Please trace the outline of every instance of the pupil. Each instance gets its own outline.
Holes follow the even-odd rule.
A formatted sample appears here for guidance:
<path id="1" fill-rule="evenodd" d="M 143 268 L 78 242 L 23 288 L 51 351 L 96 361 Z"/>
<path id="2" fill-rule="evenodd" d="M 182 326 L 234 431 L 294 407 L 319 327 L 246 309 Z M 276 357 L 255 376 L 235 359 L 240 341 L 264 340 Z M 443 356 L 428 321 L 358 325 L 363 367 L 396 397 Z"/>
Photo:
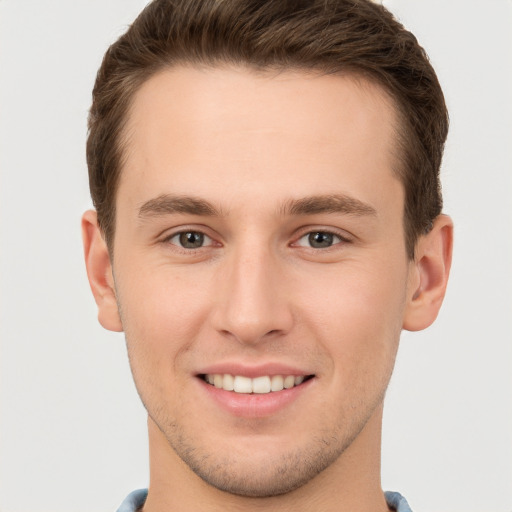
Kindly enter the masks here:
<path id="1" fill-rule="evenodd" d="M 314 233 L 309 233 L 309 242 L 312 247 L 317 248 L 323 248 L 330 247 L 333 243 L 333 235 L 329 233 L 321 232 Z"/>
<path id="2" fill-rule="evenodd" d="M 198 248 L 202 246 L 204 241 L 204 236 L 202 233 L 194 232 L 185 232 L 180 234 L 180 244 L 185 248 Z"/>

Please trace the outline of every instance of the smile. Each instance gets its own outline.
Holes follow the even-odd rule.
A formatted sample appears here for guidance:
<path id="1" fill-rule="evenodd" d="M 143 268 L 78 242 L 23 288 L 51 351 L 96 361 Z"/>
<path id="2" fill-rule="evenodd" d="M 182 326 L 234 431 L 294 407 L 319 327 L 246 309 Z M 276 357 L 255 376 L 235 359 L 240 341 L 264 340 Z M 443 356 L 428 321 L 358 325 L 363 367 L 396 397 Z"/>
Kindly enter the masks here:
<path id="1" fill-rule="evenodd" d="M 242 394 L 263 394 L 282 391 L 284 389 L 290 389 L 303 383 L 308 377 L 303 376 L 285 375 L 263 376 L 252 378 L 244 376 L 227 374 L 206 374 L 202 376 L 207 383 L 217 388 Z"/>

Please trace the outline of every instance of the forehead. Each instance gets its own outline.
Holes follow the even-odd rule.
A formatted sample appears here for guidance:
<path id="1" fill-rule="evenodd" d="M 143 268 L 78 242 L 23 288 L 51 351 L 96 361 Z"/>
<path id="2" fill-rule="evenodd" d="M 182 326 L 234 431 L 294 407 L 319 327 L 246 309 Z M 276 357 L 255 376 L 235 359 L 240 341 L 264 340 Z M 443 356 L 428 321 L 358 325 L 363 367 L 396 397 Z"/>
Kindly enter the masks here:
<path id="1" fill-rule="evenodd" d="M 236 192 L 249 198 L 257 191 L 269 196 L 269 183 L 293 188 L 300 195 L 325 193 L 325 179 L 336 179 L 334 171 L 342 171 L 345 193 L 364 185 L 378 189 L 379 181 L 394 179 L 396 112 L 389 97 L 381 88 L 368 81 L 354 76 L 324 75 L 299 71 L 259 72 L 242 67 L 202 68 L 181 66 L 162 71 L 147 80 L 134 96 L 125 129 L 125 156 L 118 193 L 122 196 L 126 187 L 135 187 L 140 200 L 146 200 L 162 192 L 207 194 L 218 192 L 235 178 L 240 186 Z"/>

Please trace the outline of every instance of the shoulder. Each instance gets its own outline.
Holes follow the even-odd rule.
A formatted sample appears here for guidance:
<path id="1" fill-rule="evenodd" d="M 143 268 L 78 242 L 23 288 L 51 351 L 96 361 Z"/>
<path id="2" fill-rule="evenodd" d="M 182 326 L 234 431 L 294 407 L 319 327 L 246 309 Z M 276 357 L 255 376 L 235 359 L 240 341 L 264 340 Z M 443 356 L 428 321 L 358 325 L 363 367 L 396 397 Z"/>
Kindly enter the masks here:
<path id="1" fill-rule="evenodd" d="M 142 507 L 147 497 L 148 491 L 147 489 L 139 489 L 130 493 L 121 504 L 117 511 L 118 512 L 135 512 Z"/>
<path id="2" fill-rule="evenodd" d="M 407 501 L 400 493 L 396 492 L 386 491 L 385 496 L 387 503 L 390 508 L 396 512 L 412 512 L 412 511 Z"/>

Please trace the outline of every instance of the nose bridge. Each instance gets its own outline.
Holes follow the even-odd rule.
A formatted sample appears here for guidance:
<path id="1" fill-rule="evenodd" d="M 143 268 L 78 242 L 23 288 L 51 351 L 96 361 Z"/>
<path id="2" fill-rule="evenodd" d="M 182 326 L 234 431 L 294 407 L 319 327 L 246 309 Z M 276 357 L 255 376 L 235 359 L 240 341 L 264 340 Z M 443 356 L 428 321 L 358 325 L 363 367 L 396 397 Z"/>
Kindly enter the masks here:
<path id="1" fill-rule="evenodd" d="M 281 277 L 282 270 L 279 259 L 269 246 L 248 240 L 232 248 L 229 255 L 224 263 L 223 282 L 219 288 L 223 290 L 218 302 L 217 329 L 225 334 L 229 334 L 240 342 L 246 344 L 257 343 L 273 335 L 285 334 L 291 327 L 292 317 Z"/>

